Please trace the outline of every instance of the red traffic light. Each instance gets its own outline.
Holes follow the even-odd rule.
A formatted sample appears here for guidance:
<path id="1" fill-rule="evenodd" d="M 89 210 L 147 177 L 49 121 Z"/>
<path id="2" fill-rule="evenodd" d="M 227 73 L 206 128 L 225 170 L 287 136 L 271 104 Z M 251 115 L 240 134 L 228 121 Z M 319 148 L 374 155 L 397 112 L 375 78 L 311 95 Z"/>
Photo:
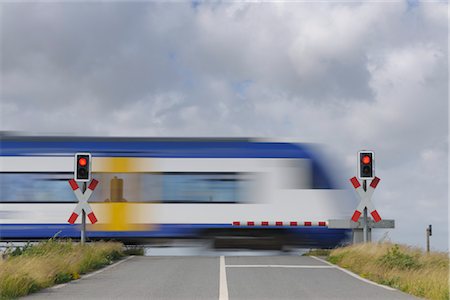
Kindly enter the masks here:
<path id="1" fill-rule="evenodd" d="M 75 181 L 81 181 L 88 182 L 89 181 L 91 176 L 90 177 L 91 169 L 90 171 L 91 159 L 91 154 L 89 153 L 76 153 L 75 156 L 75 160 L 74 177 Z"/>
<path id="2" fill-rule="evenodd" d="M 369 164 L 371 161 L 371 157 L 367 155 L 365 156 L 363 156 L 362 161 L 363 164 Z"/>
<path id="3" fill-rule="evenodd" d="M 82 158 L 84 157 L 80 158 L 78 162 L 80 166 L 86 166 L 87 162 L 86 158 Z"/>
<path id="4" fill-rule="evenodd" d="M 375 169 L 374 164 L 374 151 L 363 150 L 358 152 L 359 159 L 358 160 L 358 177 L 365 180 L 369 179 L 373 179 L 375 174 L 374 173 Z"/>

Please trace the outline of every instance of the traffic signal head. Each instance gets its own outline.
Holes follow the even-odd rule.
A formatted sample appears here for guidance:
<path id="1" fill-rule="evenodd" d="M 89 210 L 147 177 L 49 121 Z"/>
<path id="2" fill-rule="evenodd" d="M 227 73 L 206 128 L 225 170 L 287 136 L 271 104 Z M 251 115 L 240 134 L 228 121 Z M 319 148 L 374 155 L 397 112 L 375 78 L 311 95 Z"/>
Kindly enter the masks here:
<path id="1" fill-rule="evenodd" d="M 359 151 L 358 154 L 358 174 L 360 179 L 372 179 L 375 177 L 374 156 L 374 152 L 372 151 Z"/>
<path id="2" fill-rule="evenodd" d="M 83 181 L 87 182 L 90 181 L 91 163 L 91 154 L 87 153 L 76 153 L 75 156 L 75 172 L 74 176 L 76 181 Z"/>

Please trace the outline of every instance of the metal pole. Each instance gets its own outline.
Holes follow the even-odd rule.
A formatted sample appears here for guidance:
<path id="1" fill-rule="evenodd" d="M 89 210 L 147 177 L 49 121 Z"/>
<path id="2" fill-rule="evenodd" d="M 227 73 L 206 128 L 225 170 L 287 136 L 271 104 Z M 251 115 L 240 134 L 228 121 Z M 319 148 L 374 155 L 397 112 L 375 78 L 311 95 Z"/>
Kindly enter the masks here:
<path id="1" fill-rule="evenodd" d="M 428 254 L 430 251 L 430 231 L 428 227 L 426 230 L 426 248 Z"/>
<path id="2" fill-rule="evenodd" d="M 364 226 L 363 227 L 363 242 L 366 243 L 367 243 L 369 239 L 368 238 L 368 218 L 367 209 L 365 206 L 364 210 L 363 219 Z M 363 180 L 363 188 L 366 193 L 367 190 L 367 180 Z"/>
<path id="3" fill-rule="evenodd" d="M 83 245 L 85 244 L 86 232 L 86 214 L 83 208 L 82 210 L 82 219 L 81 236 L 81 244 Z M 84 194 L 87 188 L 87 183 L 85 182 L 83 182 L 82 189 L 83 194 Z"/>

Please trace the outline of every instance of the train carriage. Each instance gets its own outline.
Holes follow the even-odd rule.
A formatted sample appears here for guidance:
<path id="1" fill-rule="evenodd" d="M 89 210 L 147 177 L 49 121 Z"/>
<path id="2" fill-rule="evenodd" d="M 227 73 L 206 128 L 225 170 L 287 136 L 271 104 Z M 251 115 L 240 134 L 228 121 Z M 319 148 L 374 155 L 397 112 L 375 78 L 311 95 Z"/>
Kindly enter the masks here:
<path id="1" fill-rule="evenodd" d="M 75 152 L 89 152 L 92 156 L 92 177 L 98 180 L 99 184 L 89 201 L 99 223 L 88 225 L 87 237 L 93 239 L 116 239 L 133 242 L 157 238 L 212 238 L 218 240 L 248 241 L 252 239 L 262 241 L 273 240 L 281 246 L 290 244 L 307 247 L 333 247 L 349 240 L 349 230 L 327 228 L 327 220 L 347 217 L 354 203 L 353 197 L 348 191 L 336 188 L 332 181 L 331 171 L 324 168 L 315 150 L 310 145 L 245 139 L 215 139 L 209 138 L 189 139 L 67 137 L 33 137 L 4 135 L 1 140 L 0 173 L 0 239 L 5 240 L 45 239 L 54 236 L 76 238 L 80 236 L 80 224 L 69 224 L 68 219 L 77 201 L 68 183 L 73 177 Z"/>

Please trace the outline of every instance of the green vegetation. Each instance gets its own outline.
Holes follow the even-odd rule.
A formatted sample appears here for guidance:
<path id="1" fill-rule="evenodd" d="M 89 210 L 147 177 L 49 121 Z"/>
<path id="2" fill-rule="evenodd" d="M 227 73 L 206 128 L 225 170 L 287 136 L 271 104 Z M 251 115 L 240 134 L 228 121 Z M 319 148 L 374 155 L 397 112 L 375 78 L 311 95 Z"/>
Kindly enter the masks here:
<path id="1" fill-rule="evenodd" d="M 6 253 L 7 258 L 0 261 L 0 299 L 7 299 L 16 298 L 56 284 L 67 282 L 71 280 L 80 278 L 80 275 L 107 265 L 124 256 L 122 243 L 102 242 L 88 243 L 84 245 L 67 240 L 61 240 L 52 239 L 36 244 L 28 244 L 23 247 L 15 249 Z"/>
<path id="2" fill-rule="evenodd" d="M 369 243 L 349 246 L 332 250 L 328 258 L 329 261 L 340 266 L 348 269 L 358 274 L 363 277 L 385 285 L 393 287 L 416 296 L 428 299 L 449 299 L 449 258 L 448 253 L 440 253 L 438 252 L 426 253 L 419 249 L 390 243 Z"/>
<path id="3" fill-rule="evenodd" d="M 144 254 L 144 247 L 142 246 L 132 246 L 128 245 L 130 246 L 125 246 L 124 253 L 125 255 L 130 256 L 143 256 Z"/>
<path id="4" fill-rule="evenodd" d="M 310 249 L 309 252 L 303 254 L 303 256 L 327 256 L 329 255 L 331 250 L 327 249 Z"/>

